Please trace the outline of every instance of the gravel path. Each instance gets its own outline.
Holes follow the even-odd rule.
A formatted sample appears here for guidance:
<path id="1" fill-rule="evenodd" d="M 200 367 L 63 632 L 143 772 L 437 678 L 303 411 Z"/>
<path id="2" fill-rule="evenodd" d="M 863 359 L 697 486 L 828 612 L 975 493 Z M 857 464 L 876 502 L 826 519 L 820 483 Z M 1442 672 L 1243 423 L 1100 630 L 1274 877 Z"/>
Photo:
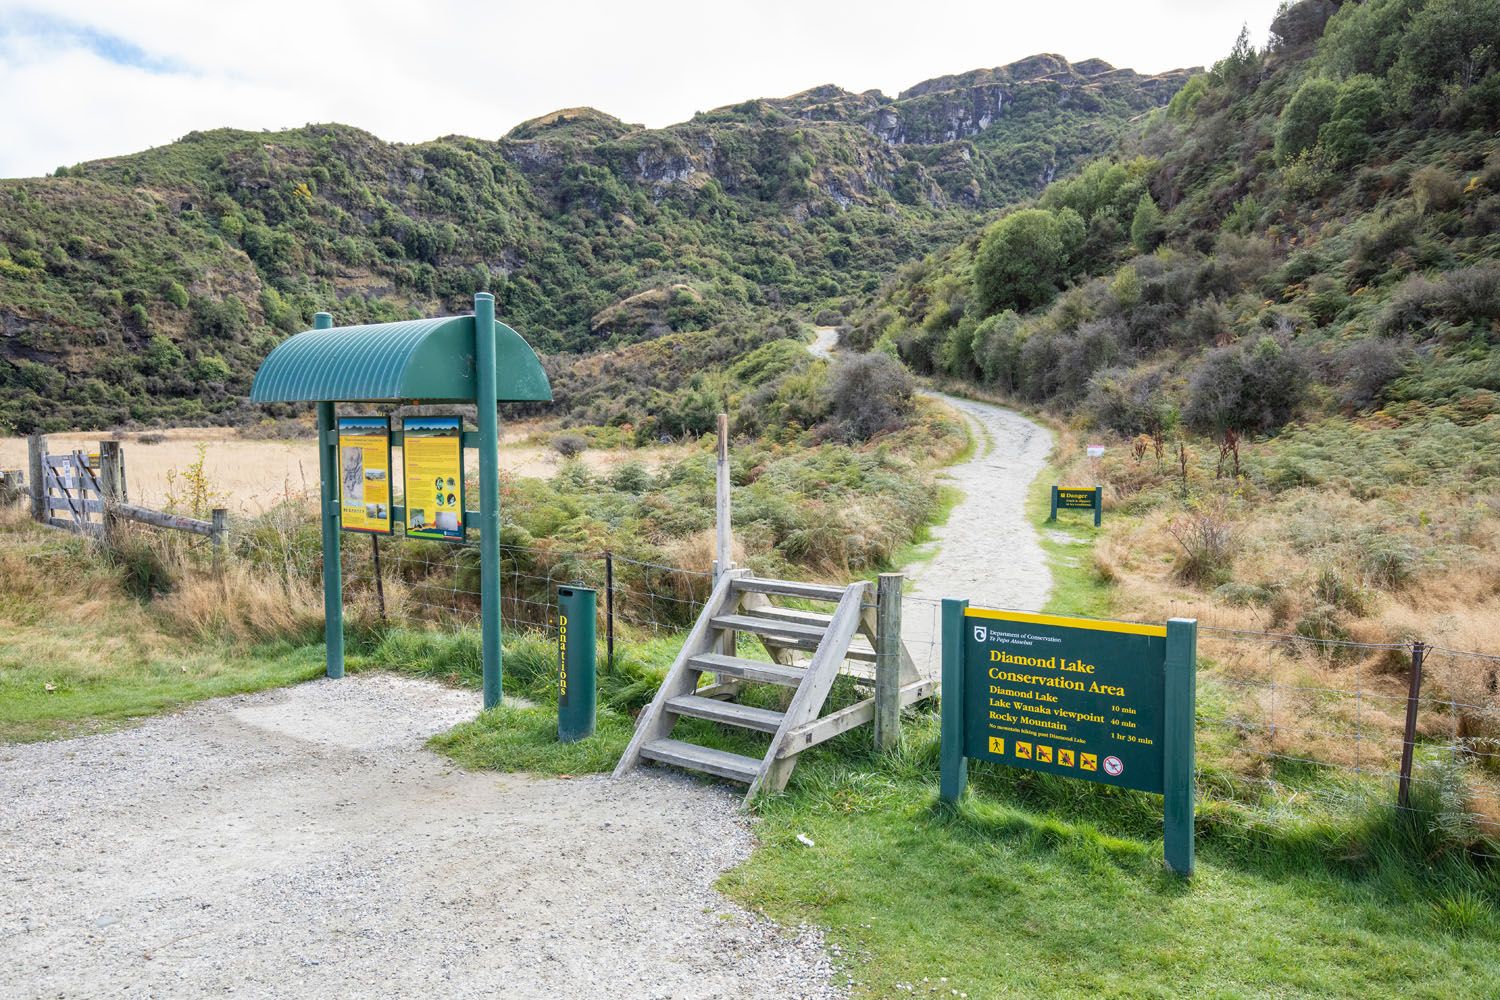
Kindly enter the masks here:
<path id="1" fill-rule="evenodd" d="M 422 746 L 428 736 L 476 714 L 476 695 L 410 679 L 366 675 L 206 703 L 111 734 L 0 749 L 0 995 L 7 997 L 186 996 L 404 997 L 823 998 L 839 996 L 821 937 L 816 931 L 782 929 L 728 902 L 712 888 L 717 875 L 748 856 L 752 840 L 735 791 L 650 769 L 629 780 L 551 780 L 460 771 Z"/>
<path id="2" fill-rule="evenodd" d="M 1051 434 L 1044 428 L 1003 407 L 933 392 L 926 393 L 956 410 L 968 423 L 976 444 L 973 458 L 943 470 L 943 479 L 963 492 L 963 498 L 943 525 L 935 530 L 923 558 L 904 568 L 909 580 L 908 599 L 904 602 L 903 635 L 913 656 L 928 674 L 939 672 L 939 602 L 946 597 L 967 597 L 974 605 L 1023 610 L 1039 610 L 1049 597 L 1051 579 L 1035 528 L 1027 522 L 1024 511 L 1027 489 L 1045 465 L 1053 444 Z M 809 350 L 818 357 L 831 358 L 838 342 L 837 329 L 820 326 Z"/>

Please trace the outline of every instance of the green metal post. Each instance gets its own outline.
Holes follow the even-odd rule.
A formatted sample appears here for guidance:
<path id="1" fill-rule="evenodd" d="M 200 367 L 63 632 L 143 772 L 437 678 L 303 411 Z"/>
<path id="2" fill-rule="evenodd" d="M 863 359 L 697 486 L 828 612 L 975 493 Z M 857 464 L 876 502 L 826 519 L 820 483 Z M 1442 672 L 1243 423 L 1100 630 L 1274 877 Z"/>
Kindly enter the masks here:
<path id="1" fill-rule="evenodd" d="M 967 760 L 964 754 L 964 612 L 968 605 L 968 600 L 944 599 L 942 603 L 941 634 L 942 667 L 940 760 L 940 800 L 946 803 L 956 803 L 963 792 L 967 781 Z"/>
<path id="2" fill-rule="evenodd" d="M 496 350 L 494 299 L 490 293 L 475 294 L 475 324 L 476 402 L 479 439 L 482 667 L 483 707 L 487 709 L 497 706 L 502 698 L 502 644 L 500 578 L 500 519 L 497 392 L 495 360 Z"/>
<path id="3" fill-rule="evenodd" d="M 1164 846 L 1167 865 L 1180 876 L 1191 876 L 1194 865 L 1196 641 L 1197 621 L 1190 619 L 1170 619 L 1167 624 L 1165 668 L 1164 758 Z"/>
<path id="4" fill-rule="evenodd" d="M 344 648 L 341 558 L 338 487 L 340 465 L 339 461 L 334 401 L 319 401 L 317 406 L 321 496 L 321 513 L 325 623 L 326 675 L 330 678 L 341 678 L 344 674 Z M 328 329 L 332 327 L 332 315 L 320 311 L 314 318 L 314 329 Z"/>
<path id="5" fill-rule="evenodd" d="M 1051 499 L 1050 512 L 1048 521 L 1053 522 L 1057 520 L 1058 502 L 1058 488 L 1055 484 L 1051 489 L 1050 495 Z"/>
<path id="6" fill-rule="evenodd" d="M 1096 486 L 1094 492 L 1094 525 L 1096 528 L 1101 526 L 1102 520 L 1102 486 Z"/>
<path id="7" fill-rule="evenodd" d="M 596 675 L 596 634 L 597 594 L 592 588 L 565 586 L 558 589 L 559 670 L 558 737 L 560 742 L 571 742 L 591 736 L 595 732 L 597 698 Z"/>

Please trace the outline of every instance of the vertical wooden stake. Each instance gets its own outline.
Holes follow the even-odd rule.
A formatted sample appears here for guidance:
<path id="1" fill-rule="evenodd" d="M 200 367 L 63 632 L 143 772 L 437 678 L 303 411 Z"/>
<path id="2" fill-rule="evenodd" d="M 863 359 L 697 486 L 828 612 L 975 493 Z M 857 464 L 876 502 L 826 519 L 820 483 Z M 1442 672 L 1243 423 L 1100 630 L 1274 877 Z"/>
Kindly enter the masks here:
<path id="1" fill-rule="evenodd" d="M 721 575 L 733 568 L 730 490 L 730 474 L 728 444 L 728 418 L 726 413 L 720 413 L 717 418 L 716 505 L 716 556 L 713 579 L 716 585 Z M 732 630 L 725 630 L 722 634 L 719 651 L 722 655 L 735 656 L 737 647 L 737 636 Z"/>
<path id="2" fill-rule="evenodd" d="M 1399 774 L 1398 795 L 1398 807 L 1405 809 L 1409 806 L 1410 785 L 1413 766 L 1414 746 L 1422 680 L 1422 673 L 1425 656 L 1425 643 L 1418 641 L 1412 645 L 1409 690 L 1403 736 L 1403 743 Z"/>
<path id="3" fill-rule="evenodd" d="M 902 595 L 904 575 L 899 573 L 881 573 L 877 581 L 874 745 L 882 751 L 897 748 L 900 740 L 900 690 Z"/>
<path id="4" fill-rule="evenodd" d="M 612 551 L 606 550 L 604 554 L 605 568 L 606 610 L 606 663 L 608 671 L 613 672 L 614 664 L 614 596 L 613 563 Z"/>
<path id="5" fill-rule="evenodd" d="M 379 542 L 379 535 L 371 534 L 373 570 L 380 619 L 383 625 L 387 621 L 386 604 L 383 589 L 383 578 Z"/>
<path id="6" fill-rule="evenodd" d="M 1194 866 L 1196 651 L 1197 620 L 1174 618 L 1167 622 L 1165 669 L 1164 758 L 1164 841 L 1166 863 L 1174 872 L 1185 877 L 1192 875 Z"/>
<path id="7" fill-rule="evenodd" d="M 225 551 L 228 535 L 228 511 L 224 508 L 213 508 L 211 514 L 212 522 L 212 532 L 211 536 L 213 567 L 216 576 L 222 575 Z"/>
<path id="8" fill-rule="evenodd" d="M 28 452 L 32 518 L 44 524 L 48 521 L 47 498 L 48 493 L 46 482 L 44 457 L 47 449 L 47 438 L 38 432 L 28 436 Z"/>
<path id="9" fill-rule="evenodd" d="M 733 568 L 731 548 L 732 544 L 728 444 L 728 415 L 721 413 L 717 419 L 716 518 L 716 544 L 717 572 L 721 574 Z"/>
<path id="10" fill-rule="evenodd" d="M 120 445 L 118 441 L 99 441 L 100 466 L 99 471 L 100 497 L 102 504 L 102 534 L 106 547 L 112 548 L 116 544 L 119 522 L 117 507 L 123 500 L 122 469 Z"/>
<path id="11" fill-rule="evenodd" d="M 964 743 L 964 613 L 968 606 L 968 600 L 943 599 L 940 635 L 942 658 L 940 772 L 940 798 L 943 803 L 955 804 L 963 793 L 967 780 L 967 760 L 963 753 Z"/>

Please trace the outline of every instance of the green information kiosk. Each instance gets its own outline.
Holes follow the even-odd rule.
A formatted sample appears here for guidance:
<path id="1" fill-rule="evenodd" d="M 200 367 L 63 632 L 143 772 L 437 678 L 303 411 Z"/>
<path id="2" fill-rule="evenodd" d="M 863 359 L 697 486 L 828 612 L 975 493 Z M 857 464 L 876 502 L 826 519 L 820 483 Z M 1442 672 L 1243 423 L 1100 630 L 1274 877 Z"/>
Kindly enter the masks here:
<path id="1" fill-rule="evenodd" d="M 371 501 L 355 513 L 367 526 L 355 527 L 345 517 L 341 481 L 392 485 L 388 459 L 383 470 L 369 464 L 379 448 L 341 455 L 336 403 L 475 404 L 478 433 L 462 432 L 462 445 L 479 449 L 479 511 L 464 510 L 462 527 L 478 531 L 481 556 L 481 617 L 484 708 L 499 704 L 501 691 L 500 523 L 498 402 L 551 400 L 550 384 L 533 350 L 514 329 L 496 321 L 493 295 L 478 292 L 473 315 L 333 328 L 331 314 L 318 313 L 313 329 L 292 336 L 272 350 L 255 375 L 250 399 L 255 402 L 317 402 L 327 676 L 337 678 L 344 674 L 341 553 L 341 527 L 369 531 L 371 524 L 405 523 L 405 506 Z M 402 432 L 391 432 L 385 424 L 389 446 L 401 446 Z"/>

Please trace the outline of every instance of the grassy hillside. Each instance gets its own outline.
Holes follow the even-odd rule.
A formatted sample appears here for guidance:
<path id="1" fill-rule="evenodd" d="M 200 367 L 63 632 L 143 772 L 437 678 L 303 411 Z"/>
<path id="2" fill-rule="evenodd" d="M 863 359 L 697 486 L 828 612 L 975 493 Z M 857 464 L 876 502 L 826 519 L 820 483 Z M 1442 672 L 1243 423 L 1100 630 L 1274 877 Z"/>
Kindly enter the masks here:
<path id="1" fill-rule="evenodd" d="M 279 133 L 195 132 L 165 147 L 59 170 L 52 178 L 0 181 L 0 430 L 231 419 L 255 364 L 274 343 L 326 307 L 342 322 L 386 320 L 465 308 L 474 289 L 495 291 L 501 314 L 547 353 L 614 345 L 873 292 L 894 268 L 961 234 L 973 212 L 1014 201 L 1115 142 L 1129 118 L 1167 101 L 1187 74 L 1144 77 L 1094 61 L 1075 67 L 1056 56 L 919 85 L 898 98 L 825 87 L 787 98 L 725 107 L 664 130 L 644 130 L 590 109 L 567 109 L 524 124 L 499 140 L 449 137 L 411 146 L 391 144 L 344 125 L 317 125 Z"/>

